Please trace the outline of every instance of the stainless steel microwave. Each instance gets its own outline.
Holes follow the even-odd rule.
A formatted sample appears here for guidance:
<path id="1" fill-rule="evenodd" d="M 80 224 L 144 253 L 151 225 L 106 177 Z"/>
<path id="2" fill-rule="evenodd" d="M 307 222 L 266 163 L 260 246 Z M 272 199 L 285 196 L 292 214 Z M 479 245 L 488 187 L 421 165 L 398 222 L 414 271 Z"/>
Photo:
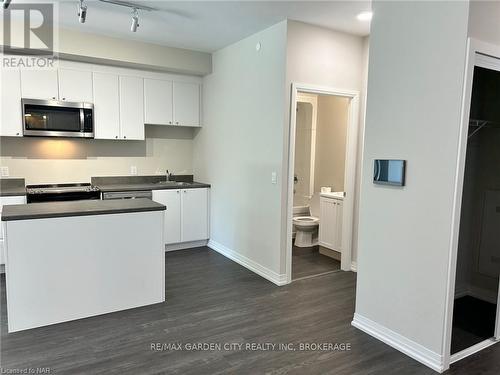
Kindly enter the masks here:
<path id="1" fill-rule="evenodd" d="M 50 100 L 22 99 L 23 133 L 24 136 L 74 137 L 85 138 L 94 138 L 93 104 L 81 102 L 73 102 Z"/>

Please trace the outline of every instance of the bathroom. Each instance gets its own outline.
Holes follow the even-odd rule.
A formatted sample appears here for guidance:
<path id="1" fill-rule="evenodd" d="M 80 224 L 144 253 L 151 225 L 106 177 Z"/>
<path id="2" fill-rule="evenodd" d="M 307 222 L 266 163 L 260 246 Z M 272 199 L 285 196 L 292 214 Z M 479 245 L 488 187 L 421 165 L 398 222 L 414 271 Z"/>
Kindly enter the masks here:
<path id="1" fill-rule="evenodd" d="M 341 265 L 343 206 L 346 165 L 346 143 L 349 118 L 350 98 L 341 96 L 299 92 L 297 98 L 295 137 L 294 185 L 293 196 L 293 221 L 292 280 L 316 276 L 338 271 Z"/>

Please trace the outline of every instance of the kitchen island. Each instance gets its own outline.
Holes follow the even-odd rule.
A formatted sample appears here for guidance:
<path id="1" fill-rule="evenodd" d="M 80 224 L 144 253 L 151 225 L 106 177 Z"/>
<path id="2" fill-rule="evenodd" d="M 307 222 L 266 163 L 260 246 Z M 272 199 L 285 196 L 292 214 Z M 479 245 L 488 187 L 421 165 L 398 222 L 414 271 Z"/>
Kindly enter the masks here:
<path id="1" fill-rule="evenodd" d="M 163 224 L 165 206 L 147 199 L 109 201 L 93 200 L 65 202 L 36 203 L 5 206 L 2 212 L 2 222 L 5 238 L 6 276 L 8 331 L 13 332 L 117 311 L 165 301 L 165 278 Z"/>

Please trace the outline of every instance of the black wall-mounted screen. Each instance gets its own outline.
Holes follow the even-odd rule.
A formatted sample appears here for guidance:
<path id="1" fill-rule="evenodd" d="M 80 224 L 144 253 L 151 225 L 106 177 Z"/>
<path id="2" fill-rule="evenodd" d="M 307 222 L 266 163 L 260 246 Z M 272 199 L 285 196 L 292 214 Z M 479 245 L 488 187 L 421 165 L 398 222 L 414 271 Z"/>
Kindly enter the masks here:
<path id="1" fill-rule="evenodd" d="M 406 160 L 386 160 L 376 159 L 374 162 L 374 184 L 380 184 L 398 186 L 405 186 L 405 178 Z"/>

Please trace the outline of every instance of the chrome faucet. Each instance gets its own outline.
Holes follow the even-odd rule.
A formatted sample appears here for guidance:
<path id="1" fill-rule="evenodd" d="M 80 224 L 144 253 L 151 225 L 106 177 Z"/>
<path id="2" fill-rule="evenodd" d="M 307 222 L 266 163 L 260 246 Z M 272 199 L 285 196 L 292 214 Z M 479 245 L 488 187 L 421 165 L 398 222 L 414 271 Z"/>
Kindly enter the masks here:
<path id="1" fill-rule="evenodd" d="M 169 172 L 168 168 L 166 171 L 166 181 L 172 181 L 172 178 L 173 174 Z"/>

